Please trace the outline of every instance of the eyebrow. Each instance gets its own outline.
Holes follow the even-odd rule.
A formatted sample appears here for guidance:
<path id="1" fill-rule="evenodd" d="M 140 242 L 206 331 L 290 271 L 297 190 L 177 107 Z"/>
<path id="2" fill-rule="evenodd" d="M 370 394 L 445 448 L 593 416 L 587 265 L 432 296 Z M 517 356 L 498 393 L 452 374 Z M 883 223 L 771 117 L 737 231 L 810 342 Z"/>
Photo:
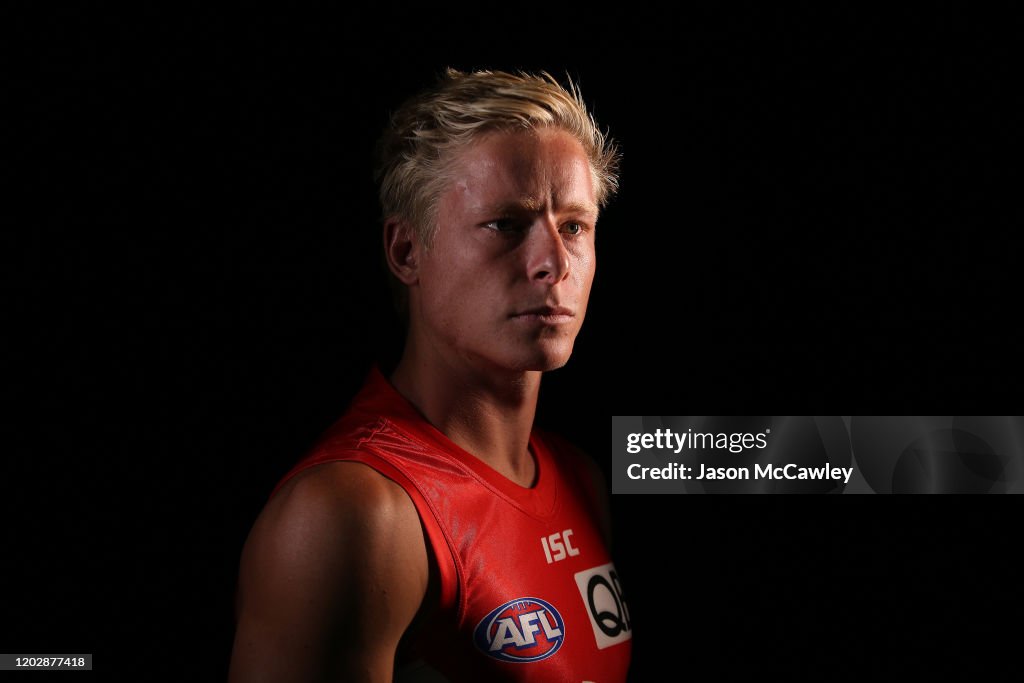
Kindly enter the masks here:
<path id="1" fill-rule="evenodd" d="M 513 214 L 525 211 L 533 213 L 539 212 L 542 208 L 544 202 L 534 197 L 524 197 L 519 200 L 499 203 L 488 207 L 488 212 L 495 214 Z M 599 214 L 598 207 L 594 204 L 588 203 L 572 202 L 559 208 L 559 213 L 569 213 L 582 214 L 595 217 Z"/>

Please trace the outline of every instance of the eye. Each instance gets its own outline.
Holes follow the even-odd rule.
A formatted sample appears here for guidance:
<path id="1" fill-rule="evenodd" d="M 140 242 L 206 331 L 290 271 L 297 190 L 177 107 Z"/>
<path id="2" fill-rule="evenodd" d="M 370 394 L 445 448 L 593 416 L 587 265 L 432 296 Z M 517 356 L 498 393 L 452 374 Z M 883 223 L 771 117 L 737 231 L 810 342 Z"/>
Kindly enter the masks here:
<path id="1" fill-rule="evenodd" d="M 584 228 L 582 224 L 577 222 L 570 222 L 565 225 L 564 231 L 571 235 L 576 235 L 583 231 Z"/>
<path id="2" fill-rule="evenodd" d="M 513 219 L 504 218 L 502 219 L 495 219 L 484 224 L 484 227 L 500 232 L 510 232 L 517 229 Z"/>

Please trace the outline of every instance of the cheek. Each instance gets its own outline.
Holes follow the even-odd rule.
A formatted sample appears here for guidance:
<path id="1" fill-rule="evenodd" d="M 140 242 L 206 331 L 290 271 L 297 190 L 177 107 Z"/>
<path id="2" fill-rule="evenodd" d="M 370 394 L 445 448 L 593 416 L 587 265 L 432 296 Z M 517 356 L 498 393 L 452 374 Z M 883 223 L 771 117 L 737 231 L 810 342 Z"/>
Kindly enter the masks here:
<path id="1" fill-rule="evenodd" d="M 588 296 L 595 276 L 596 268 L 596 258 L 593 246 L 583 249 L 576 255 L 577 259 L 575 271 L 577 284 L 581 292 L 584 296 Z"/>
<path id="2" fill-rule="evenodd" d="M 421 283 L 425 306 L 436 325 L 453 333 L 473 327 L 473 319 L 487 308 L 481 304 L 490 296 L 490 278 L 476 266 L 467 255 L 449 251 L 445 254 L 439 254 L 422 267 Z"/>

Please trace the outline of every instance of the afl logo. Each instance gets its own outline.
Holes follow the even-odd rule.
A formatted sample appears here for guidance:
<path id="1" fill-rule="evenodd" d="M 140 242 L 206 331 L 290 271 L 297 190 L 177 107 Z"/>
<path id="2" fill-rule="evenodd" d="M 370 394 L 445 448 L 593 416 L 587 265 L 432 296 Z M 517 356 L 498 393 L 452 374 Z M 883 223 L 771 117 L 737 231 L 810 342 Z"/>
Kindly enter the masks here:
<path id="1" fill-rule="evenodd" d="M 474 632 L 474 640 L 477 648 L 490 657 L 509 662 L 535 662 L 551 656 L 563 645 L 565 629 L 564 621 L 552 604 L 537 598 L 525 597 L 510 601 L 496 608 L 480 621 Z"/>

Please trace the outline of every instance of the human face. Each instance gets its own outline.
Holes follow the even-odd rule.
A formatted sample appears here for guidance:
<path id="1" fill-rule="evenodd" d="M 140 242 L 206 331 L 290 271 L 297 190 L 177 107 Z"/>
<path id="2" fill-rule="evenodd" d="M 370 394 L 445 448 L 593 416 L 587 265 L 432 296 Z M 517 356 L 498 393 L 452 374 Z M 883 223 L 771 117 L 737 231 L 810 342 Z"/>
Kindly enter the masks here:
<path id="1" fill-rule="evenodd" d="M 557 128 L 531 131 L 492 132 L 460 152 L 453 162 L 452 180 L 438 202 L 437 231 L 429 248 L 420 248 L 418 282 L 410 291 L 411 312 L 420 334 L 427 336 L 431 347 L 450 358 L 510 371 L 551 370 L 566 364 L 584 318 L 595 271 L 595 229 L 598 215 L 592 173 L 583 146 L 570 134 Z"/>

